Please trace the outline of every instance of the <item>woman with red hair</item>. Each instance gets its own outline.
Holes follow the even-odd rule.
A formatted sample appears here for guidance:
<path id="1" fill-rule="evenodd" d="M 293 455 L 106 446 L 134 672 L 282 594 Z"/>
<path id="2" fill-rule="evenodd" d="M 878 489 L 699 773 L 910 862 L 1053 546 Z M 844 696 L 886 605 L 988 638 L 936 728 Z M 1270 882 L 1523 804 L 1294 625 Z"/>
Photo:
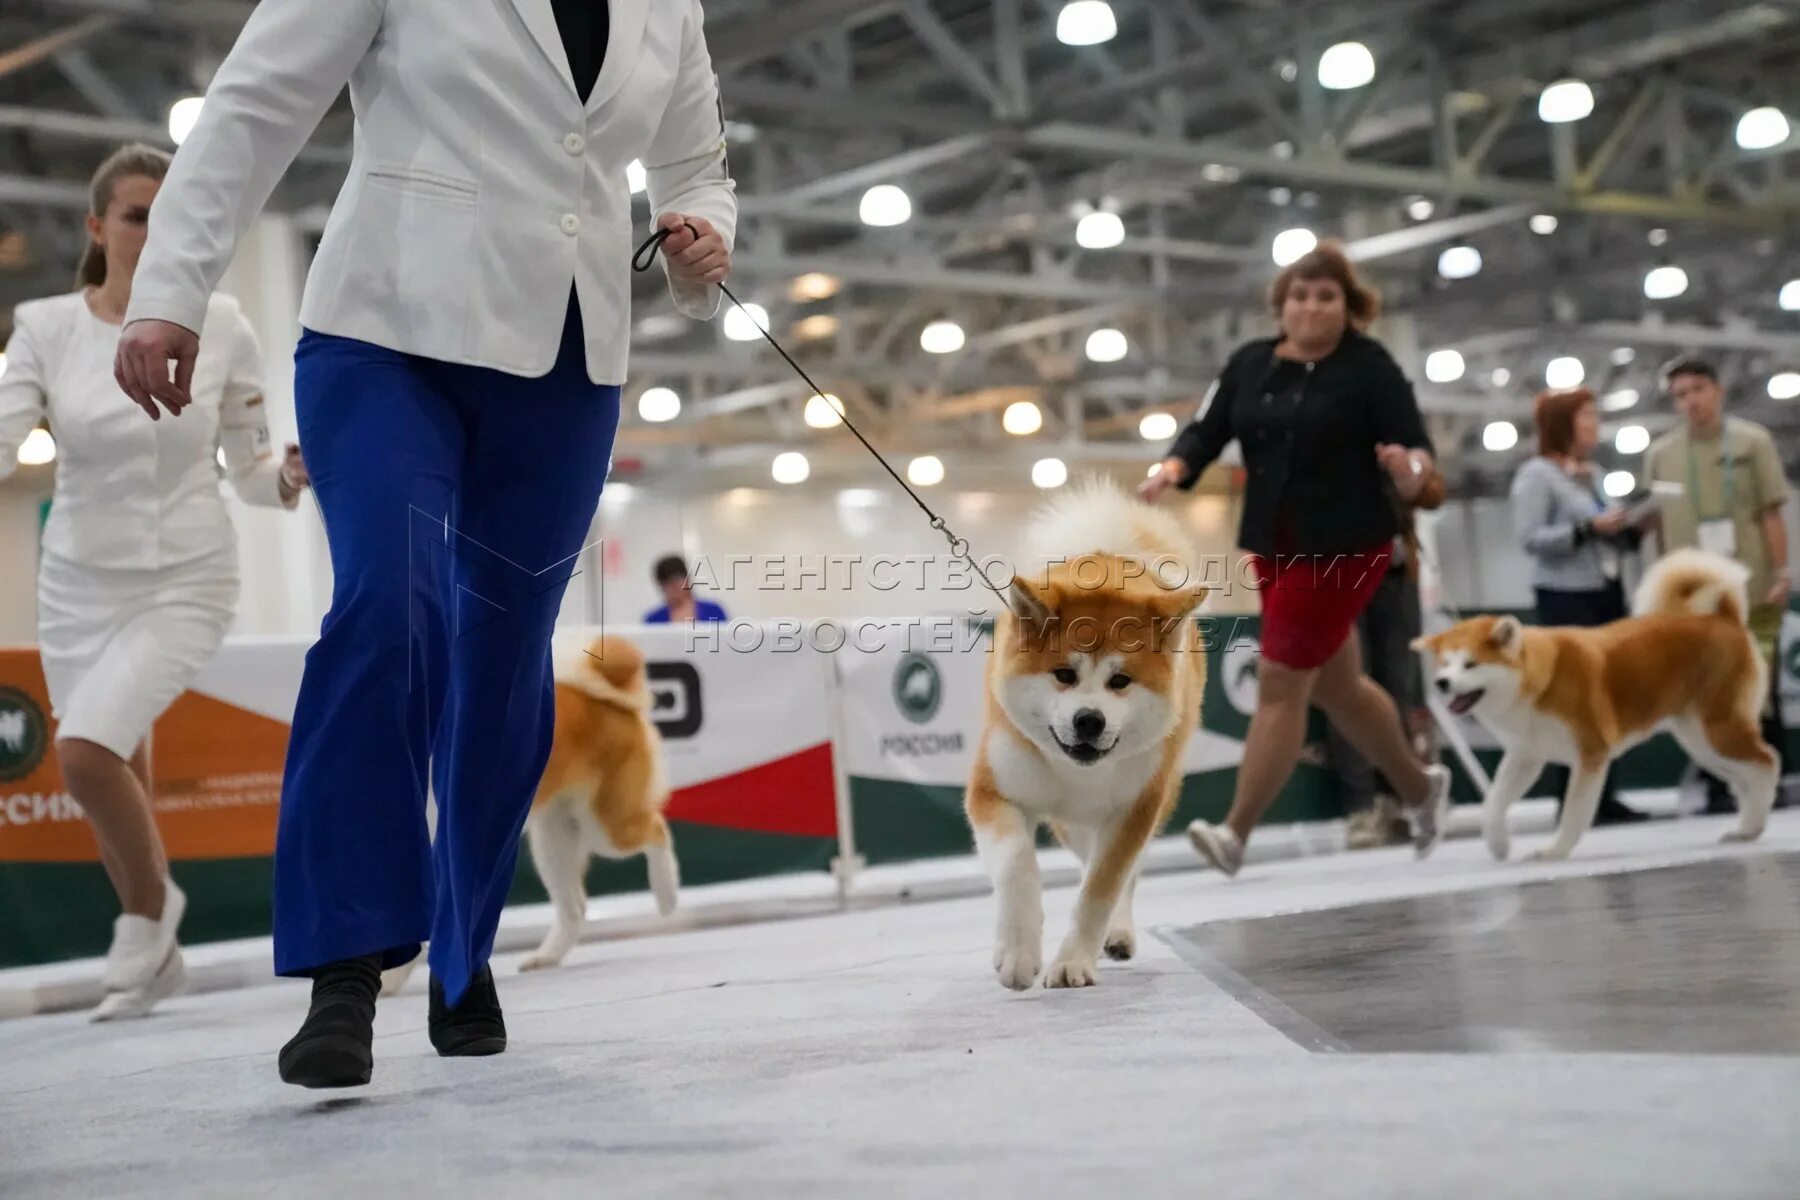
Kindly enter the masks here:
<path id="1" fill-rule="evenodd" d="M 1601 487 L 1601 473 L 1590 457 L 1600 440 L 1600 426 L 1594 394 L 1586 389 L 1541 392 L 1534 402 L 1538 454 L 1519 467 L 1511 486 L 1511 503 L 1516 536 L 1532 560 L 1537 622 L 1544 626 L 1597 626 L 1625 617 L 1627 608 L 1619 576 L 1621 554 L 1637 548 L 1642 532 L 1628 525 L 1624 512 L 1610 511 Z M 1608 775 L 1595 823 L 1620 823 L 1645 819 L 1646 815 L 1619 802 Z M 1566 768 L 1554 767 L 1546 774 L 1560 801 L 1568 783 Z"/>
<path id="2" fill-rule="evenodd" d="M 1379 296 L 1359 279 L 1341 247 L 1326 242 L 1280 272 L 1271 288 L 1270 302 L 1281 332 L 1246 344 L 1229 359 L 1201 415 L 1183 431 L 1140 492 L 1153 500 L 1172 485 L 1189 489 L 1234 438 L 1242 449 L 1247 478 L 1238 545 L 1251 553 L 1263 614 L 1257 705 L 1245 743 L 1232 807 L 1224 823 L 1192 822 L 1188 836 L 1203 857 L 1230 876 L 1241 867 L 1246 841 L 1291 774 L 1302 748 L 1309 706 L 1316 704 L 1391 783 L 1413 824 L 1415 846 L 1422 855 L 1435 843 L 1451 780 L 1444 766 L 1423 766 L 1410 749 L 1394 700 L 1365 673 L 1353 626 L 1390 569 L 1393 539 L 1402 532 L 1396 502 L 1418 504 L 1437 479 L 1430 444 L 1411 386 L 1385 348 L 1361 331 L 1379 312 Z"/>

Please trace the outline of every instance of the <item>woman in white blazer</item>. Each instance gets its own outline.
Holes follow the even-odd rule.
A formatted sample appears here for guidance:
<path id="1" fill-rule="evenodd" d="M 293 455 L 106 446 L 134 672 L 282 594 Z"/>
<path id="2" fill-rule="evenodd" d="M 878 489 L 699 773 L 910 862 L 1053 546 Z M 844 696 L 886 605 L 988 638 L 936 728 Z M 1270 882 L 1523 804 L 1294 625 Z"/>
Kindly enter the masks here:
<path id="1" fill-rule="evenodd" d="M 167 856 L 152 815 L 144 740 L 154 721 L 213 656 L 234 615 L 239 583 L 234 530 L 220 494 L 218 462 L 241 500 L 292 509 L 307 478 L 295 447 L 280 461 L 269 451 L 258 348 L 249 324 L 230 297 L 208 293 L 200 310 L 207 341 L 190 374 L 192 412 L 181 423 L 149 425 L 114 381 L 114 353 L 144 240 L 146 219 L 169 164 L 168 154 L 147 146 L 125 146 L 102 163 L 90 186 L 89 241 L 73 292 L 17 306 L 0 393 L 0 479 L 12 472 L 23 439 L 46 418 L 60 453 L 38 572 L 38 645 L 57 725 L 56 754 L 69 791 L 93 824 L 105 867 L 122 904 L 103 974 L 107 991 L 94 1019 L 141 1015 L 181 986 L 185 973 L 176 938 L 187 900 L 168 874 Z"/>
<path id="2" fill-rule="evenodd" d="M 486 0 L 445 5 L 409 0 L 262 0 L 217 74 L 156 208 L 116 367 L 122 385 L 152 417 L 184 419 L 204 299 L 283 171 L 346 80 L 356 117 L 355 154 L 306 283 L 294 385 L 302 444 L 326 526 L 335 575 L 332 605 L 307 660 L 288 751 L 275 864 L 275 969 L 314 980 L 311 1012 L 277 1059 L 283 1079 L 309 1087 L 366 1083 L 379 969 L 409 962 L 429 940 L 432 1042 L 442 1055 L 499 1053 L 507 1037 L 488 961 L 532 793 L 548 758 L 553 712 L 549 638 L 563 591 L 591 523 L 610 458 L 629 341 L 630 161 L 643 160 L 676 307 L 703 320 L 716 311 L 736 225 L 720 102 L 696 0 Z M 440 815 L 434 845 L 424 822 L 428 771 Z"/>

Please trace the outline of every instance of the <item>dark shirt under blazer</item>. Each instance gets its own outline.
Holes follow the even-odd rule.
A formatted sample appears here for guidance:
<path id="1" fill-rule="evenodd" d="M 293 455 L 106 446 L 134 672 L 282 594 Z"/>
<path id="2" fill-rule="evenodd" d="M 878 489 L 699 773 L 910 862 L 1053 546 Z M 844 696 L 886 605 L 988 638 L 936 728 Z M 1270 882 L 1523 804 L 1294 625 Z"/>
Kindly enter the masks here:
<path id="1" fill-rule="evenodd" d="M 1279 339 L 1261 339 L 1242 346 L 1230 358 L 1199 417 L 1181 432 L 1170 452 L 1188 466 L 1183 486 L 1190 489 L 1234 437 L 1241 445 L 1247 478 L 1238 545 L 1264 557 L 1280 554 L 1316 555 L 1373 551 L 1388 544 L 1402 530 L 1374 449 L 1381 442 L 1428 450 L 1432 449 L 1411 385 L 1395 361 L 1377 341 L 1351 329 L 1332 353 L 1314 364 L 1295 364 L 1274 355 Z M 1297 398 L 1283 399 L 1282 372 L 1300 371 Z"/>

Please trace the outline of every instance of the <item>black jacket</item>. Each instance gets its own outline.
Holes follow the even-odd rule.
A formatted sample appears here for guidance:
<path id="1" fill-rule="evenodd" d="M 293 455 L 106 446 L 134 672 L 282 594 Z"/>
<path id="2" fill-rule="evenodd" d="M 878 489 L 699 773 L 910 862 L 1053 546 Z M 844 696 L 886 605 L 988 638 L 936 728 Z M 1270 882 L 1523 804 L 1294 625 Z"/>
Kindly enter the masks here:
<path id="1" fill-rule="evenodd" d="M 1238 545 L 1266 557 L 1277 553 L 1277 532 L 1284 518 L 1291 538 L 1279 552 L 1310 555 L 1364 552 L 1385 546 L 1401 529 L 1388 493 L 1388 477 L 1376 459 L 1375 448 L 1380 442 L 1432 449 L 1409 381 L 1379 342 L 1351 329 L 1330 356 L 1306 367 L 1298 407 L 1289 411 L 1270 401 L 1267 389 L 1280 365 L 1274 354 L 1278 339 L 1260 339 L 1241 347 L 1230 358 L 1199 417 L 1181 432 L 1169 453 L 1188 465 L 1183 487 L 1190 488 L 1233 438 L 1240 442 L 1248 479 Z"/>

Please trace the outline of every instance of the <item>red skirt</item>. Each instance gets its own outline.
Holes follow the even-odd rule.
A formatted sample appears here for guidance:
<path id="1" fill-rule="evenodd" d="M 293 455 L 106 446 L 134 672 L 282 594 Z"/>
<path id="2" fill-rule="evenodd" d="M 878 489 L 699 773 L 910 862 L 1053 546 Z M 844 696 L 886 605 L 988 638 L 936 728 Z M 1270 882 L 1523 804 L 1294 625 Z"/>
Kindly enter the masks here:
<path id="1" fill-rule="evenodd" d="M 1249 556 L 1260 593 L 1262 615 L 1261 654 L 1271 661 L 1296 670 L 1314 670 L 1329 660 L 1342 646 L 1391 566 L 1392 543 L 1370 552 L 1319 556 L 1279 555 L 1272 561 L 1259 555 Z"/>

